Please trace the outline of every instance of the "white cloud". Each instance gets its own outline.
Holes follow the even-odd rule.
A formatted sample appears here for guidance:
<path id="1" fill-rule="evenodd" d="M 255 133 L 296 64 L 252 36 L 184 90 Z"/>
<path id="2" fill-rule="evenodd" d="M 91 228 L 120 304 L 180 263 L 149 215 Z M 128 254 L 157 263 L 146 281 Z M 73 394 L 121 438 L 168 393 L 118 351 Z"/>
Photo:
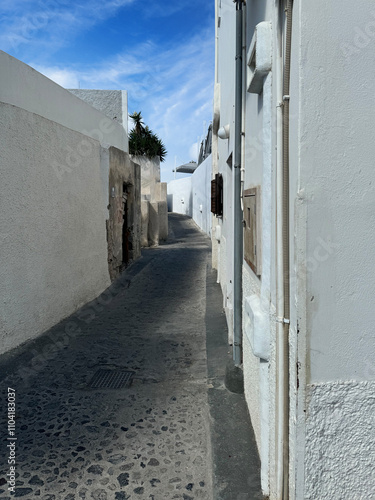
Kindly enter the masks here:
<path id="1" fill-rule="evenodd" d="M 66 69 L 61 69 L 53 67 L 46 67 L 35 65 L 33 65 L 34 69 L 35 69 L 61 86 L 65 88 L 78 88 L 80 85 L 79 77 L 76 72 Z"/>
<path id="2" fill-rule="evenodd" d="M 29 53 L 37 47 L 42 47 L 50 53 L 54 50 L 71 42 L 72 37 L 86 29 L 112 16 L 121 8 L 136 1 L 134 0 L 112 0 L 108 1 L 94 0 L 71 2 L 64 0 L 43 0 L 36 2 L 25 0 L 17 0 L 13 2 L 0 2 L 1 27 L 0 42 L 3 51 L 14 51 L 22 45 Z M 13 9 L 8 9 L 10 4 Z"/>
<path id="3" fill-rule="evenodd" d="M 140 7 L 145 17 L 154 18 L 161 18 L 171 16 L 177 13 L 186 9 L 194 10 L 198 12 L 203 16 L 205 15 L 205 11 L 208 7 L 200 0 L 188 0 L 168 1 L 142 0 Z"/>
<path id="4" fill-rule="evenodd" d="M 178 156 L 178 165 L 196 158 L 192 144 L 202 141 L 212 116 L 213 81 L 214 77 L 214 35 L 212 27 L 192 37 L 187 37 L 178 44 L 166 48 L 148 40 L 139 45 L 93 65 L 74 66 L 70 67 L 54 65 L 50 67 L 35 65 L 31 61 L 30 65 L 61 85 L 67 88 L 123 89 L 128 91 L 129 101 L 129 112 L 141 111 L 146 124 L 159 135 L 165 144 L 168 154 L 163 168 L 165 181 L 173 176 L 174 158 Z"/>

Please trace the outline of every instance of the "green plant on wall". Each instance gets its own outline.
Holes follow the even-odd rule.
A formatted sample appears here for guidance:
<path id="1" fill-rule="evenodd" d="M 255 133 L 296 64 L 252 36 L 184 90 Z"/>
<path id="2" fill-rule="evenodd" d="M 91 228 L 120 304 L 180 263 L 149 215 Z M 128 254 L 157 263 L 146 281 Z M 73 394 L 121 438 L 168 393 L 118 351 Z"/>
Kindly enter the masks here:
<path id="1" fill-rule="evenodd" d="M 129 153 L 136 156 L 144 156 L 148 158 L 159 157 L 161 162 L 164 161 L 167 154 L 165 147 L 161 139 L 146 126 L 145 126 L 140 112 L 135 112 L 129 116 L 134 121 L 134 125 L 129 134 Z"/>

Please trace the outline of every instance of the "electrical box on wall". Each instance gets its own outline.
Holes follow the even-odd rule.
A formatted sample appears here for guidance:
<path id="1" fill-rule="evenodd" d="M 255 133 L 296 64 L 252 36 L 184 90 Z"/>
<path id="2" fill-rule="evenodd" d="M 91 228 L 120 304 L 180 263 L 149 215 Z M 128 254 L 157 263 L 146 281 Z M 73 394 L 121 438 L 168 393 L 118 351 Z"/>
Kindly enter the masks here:
<path id="1" fill-rule="evenodd" d="M 254 32 L 248 52 L 247 59 L 247 92 L 254 93 L 261 94 L 263 87 L 263 82 L 266 75 L 271 71 L 272 63 L 272 36 L 271 23 L 265 21 L 258 24 L 255 28 Z"/>
<path id="2" fill-rule="evenodd" d="M 244 259 L 258 277 L 261 275 L 261 249 L 260 226 L 260 186 L 246 189 L 243 194 L 243 213 L 244 217 L 243 221 L 244 229 L 244 233 L 243 237 L 244 243 Z"/>
<path id="3" fill-rule="evenodd" d="M 268 361 L 270 356 L 270 333 L 269 316 L 267 310 L 267 304 L 262 303 L 262 298 L 255 294 L 245 298 L 244 305 L 245 305 L 244 326 L 244 331 L 250 343 L 254 355 L 264 360 Z"/>

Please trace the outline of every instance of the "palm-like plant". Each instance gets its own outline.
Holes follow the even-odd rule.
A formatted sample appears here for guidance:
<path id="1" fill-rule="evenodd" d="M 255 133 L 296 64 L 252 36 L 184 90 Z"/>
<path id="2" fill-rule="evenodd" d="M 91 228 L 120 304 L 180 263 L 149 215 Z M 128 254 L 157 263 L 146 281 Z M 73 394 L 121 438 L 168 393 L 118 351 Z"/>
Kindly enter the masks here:
<path id="1" fill-rule="evenodd" d="M 145 126 L 140 112 L 135 112 L 129 117 L 133 119 L 134 125 L 129 134 L 129 150 L 130 154 L 138 156 L 144 156 L 148 158 L 152 158 L 158 155 L 162 163 L 164 161 L 167 154 L 164 144 L 160 138 L 150 130 L 148 126 Z"/>
<path id="2" fill-rule="evenodd" d="M 129 115 L 132 120 L 133 120 L 134 124 L 134 128 L 137 134 L 140 135 L 143 133 L 144 129 L 144 123 L 141 114 L 141 112 L 133 112 L 133 114 Z"/>

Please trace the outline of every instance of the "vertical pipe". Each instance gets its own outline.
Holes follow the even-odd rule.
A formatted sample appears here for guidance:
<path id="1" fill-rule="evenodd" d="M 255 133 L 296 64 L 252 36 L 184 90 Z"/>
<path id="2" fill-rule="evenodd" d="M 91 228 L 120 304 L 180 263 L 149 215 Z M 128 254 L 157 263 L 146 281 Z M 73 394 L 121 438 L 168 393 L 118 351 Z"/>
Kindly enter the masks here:
<path id="1" fill-rule="evenodd" d="M 234 211 L 234 285 L 233 293 L 234 297 L 234 326 L 233 359 L 236 366 L 240 365 L 242 361 L 242 274 L 243 252 L 243 234 L 241 200 L 241 168 L 242 116 L 242 6 L 243 0 L 237 0 L 236 5 L 236 47 L 235 70 L 235 129 L 234 152 L 234 204 L 233 202 Z"/>
<path id="2" fill-rule="evenodd" d="M 289 240 L 290 236 L 289 217 L 289 105 L 292 23 L 293 0 L 285 0 L 286 6 L 286 30 L 283 20 L 281 19 L 284 8 L 284 0 L 279 3 L 280 8 L 279 17 L 279 38 L 277 76 L 278 105 L 277 112 L 277 314 L 278 318 L 277 329 L 277 394 L 278 418 L 277 441 L 277 498 L 284 500 L 289 500 L 289 403 L 290 399 L 289 388 L 290 384 L 289 369 L 289 336 L 290 314 L 290 249 Z M 284 32 L 285 34 L 285 47 L 284 44 Z"/>
<path id="3" fill-rule="evenodd" d="M 215 0 L 215 75 L 214 84 L 218 83 L 218 27 L 219 9 L 219 5 L 218 1 L 220 0 Z"/>
<path id="4" fill-rule="evenodd" d="M 212 174 L 211 179 L 214 179 L 216 173 L 218 173 L 218 131 L 220 123 L 220 95 L 219 72 L 219 57 L 218 53 L 219 49 L 219 18 L 221 11 L 219 4 L 219 0 L 215 0 L 215 75 L 214 92 L 213 115 L 212 155 Z M 220 244 L 215 237 L 216 233 L 216 228 L 219 222 L 215 215 L 213 213 L 211 217 L 212 229 L 212 267 L 217 270 L 217 283 L 220 283 Z"/>
<path id="5" fill-rule="evenodd" d="M 276 177 L 276 257 L 276 283 L 277 287 L 276 300 L 276 313 L 279 320 L 276 324 L 276 359 L 277 369 L 276 388 L 277 400 L 276 404 L 277 412 L 276 447 L 276 457 L 275 470 L 276 468 L 277 499 L 281 500 L 283 492 L 283 458 L 284 412 L 284 376 L 283 372 L 284 364 L 284 340 L 283 342 L 284 332 L 283 325 L 280 321 L 284 314 L 284 302 L 283 243 L 282 231 L 283 219 L 282 207 L 283 203 L 283 90 L 283 72 L 284 12 L 284 0 L 279 0 L 278 25 L 278 36 L 276 76 L 277 98 L 277 153 L 276 166 L 277 170 Z"/>
<path id="6" fill-rule="evenodd" d="M 243 198 L 245 170 L 245 141 L 246 119 L 246 97 L 247 93 L 246 86 L 246 80 L 247 76 L 246 71 L 246 37 L 247 29 L 246 8 L 246 4 L 244 4 L 242 18 L 243 16 L 242 29 L 242 137 L 241 156 L 242 160 L 241 173 L 241 209 L 243 213 Z"/>
<path id="7" fill-rule="evenodd" d="M 289 402 L 290 398 L 289 389 L 289 335 L 290 313 L 290 274 L 289 215 L 289 103 L 290 81 L 291 50 L 292 30 L 292 16 L 293 0 L 288 0 L 286 12 L 287 20 L 285 48 L 285 58 L 283 88 L 283 196 L 283 225 L 282 230 L 283 242 L 284 306 L 284 334 L 283 338 L 284 344 L 284 399 L 283 466 L 284 473 L 283 488 L 283 499 L 287 500 L 289 497 Z"/>

